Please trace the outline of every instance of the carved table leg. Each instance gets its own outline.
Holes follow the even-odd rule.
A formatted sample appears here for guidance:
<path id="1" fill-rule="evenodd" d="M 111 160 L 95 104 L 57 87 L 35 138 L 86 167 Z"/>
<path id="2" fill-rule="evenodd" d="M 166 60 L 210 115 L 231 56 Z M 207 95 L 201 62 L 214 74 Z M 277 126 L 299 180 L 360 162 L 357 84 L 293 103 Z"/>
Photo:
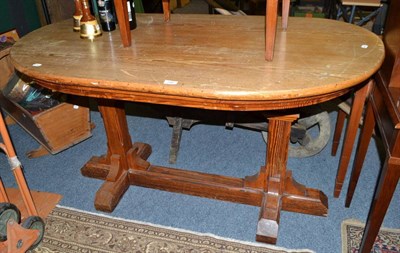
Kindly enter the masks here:
<path id="1" fill-rule="evenodd" d="M 257 230 L 256 240 L 268 243 L 276 243 L 278 232 L 280 212 L 282 204 L 282 198 L 285 188 L 286 167 L 288 156 L 288 152 L 290 136 L 291 123 L 298 118 L 298 115 L 292 115 L 288 116 L 274 117 L 268 119 L 269 123 L 268 128 L 268 133 L 267 154 L 265 170 L 263 183 L 264 193 Z"/>
<path id="2" fill-rule="evenodd" d="M 107 169 L 104 171 L 97 171 L 97 167 L 90 167 L 90 165 L 86 165 L 82 170 L 83 175 L 95 177 L 102 177 L 106 180 L 96 194 L 95 203 L 96 209 L 103 211 L 111 212 L 115 207 L 124 193 L 129 188 L 128 171 L 129 169 L 128 164 L 127 153 L 132 147 L 132 145 L 125 116 L 124 105 L 122 102 L 107 100 L 99 100 L 98 103 L 99 110 L 102 115 L 108 142 L 108 150 L 107 155 L 93 162 L 102 162 Z"/>

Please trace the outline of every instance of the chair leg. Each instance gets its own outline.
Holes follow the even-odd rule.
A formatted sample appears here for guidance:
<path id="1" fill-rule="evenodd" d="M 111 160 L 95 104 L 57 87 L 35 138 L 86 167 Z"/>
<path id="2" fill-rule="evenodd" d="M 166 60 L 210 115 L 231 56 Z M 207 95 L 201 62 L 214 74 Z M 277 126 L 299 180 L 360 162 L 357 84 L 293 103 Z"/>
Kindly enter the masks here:
<path id="1" fill-rule="evenodd" d="M 290 0 L 282 0 L 282 27 L 285 31 L 287 29 L 288 25 L 288 20 L 290 4 Z"/>
<path id="2" fill-rule="evenodd" d="M 266 22 L 265 43 L 265 59 L 268 61 L 272 61 L 274 52 L 274 51 L 277 24 L 277 22 L 278 0 L 267 0 L 266 9 Z"/>
<path id="3" fill-rule="evenodd" d="M 360 246 L 359 253 L 370 253 L 383 221 L 393 195 L 400 177 L 400 167 L 399 163 L 391 163 L 391 158 L 390 153 L 386 160 L 379 177 L 377 187 L 375 191 L 374 196 L 365 227 L 364 232 Z"/>
<path id="4" fill-rule="evenodd" d="M 346 117 L 346 113 L 342 110 L 340 108 L 338 112 L 337 119 L 335 129 L 333 137 L 333 141 L 331 153 L 332 156 L 335 156 L 337 152 L 338 147 L 340 143 L 340 139 Z"/>
<path id="5" fill-rule="evenodd" d="M 164 17 L 164 21 L 166 22 L 170 21 L 170 0 L 162 0 L 162 5 Z"/>
<path id="6" fill-rule="evenodd" d="M 370 101 L 367 105 L 365 119 L 360 135 L 352 171 L 346 197 L 345 206 L 348 207 L 350 206 L 353 196 L 362 168 L 363 164 L 373 132 L 375 125 L 375 119 L 373 109 Z"/>
<path id="7" fill-rule="evenodd" d="M 115 10 L 118 21 L 122 43 L 124 47 L 128 47 L 131 46 L 132 41 L 131 37 L 131 33 L 129 25 L 129 20 L 127 16 L 128 12 L 127 11 L 127 6 L 126 1 L 120 0 L 115 0 L 114 3 Z"/>
<path id="8" fill-rule="evenodd" d="M 347 170 L 349 164 L 352 151 L 353 147 L 363 110 L 366 98 L 370 91 L 373 84 L 372 79 L 369 83 L 356 92 L 354 98 L 349 120 L 345 136 L 341 155 L 337 174 L 335 182 L 334 197 L 339 197 L 342 187 Z"/>

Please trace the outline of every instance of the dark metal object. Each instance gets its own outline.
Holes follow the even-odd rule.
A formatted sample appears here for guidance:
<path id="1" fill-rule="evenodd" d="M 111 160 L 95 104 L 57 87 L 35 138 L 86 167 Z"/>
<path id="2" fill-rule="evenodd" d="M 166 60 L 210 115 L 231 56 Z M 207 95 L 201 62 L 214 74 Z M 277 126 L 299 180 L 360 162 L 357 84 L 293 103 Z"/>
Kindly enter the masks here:
<path id="1" fill-rule="evenodd" d="M 173 127 L 173 130 L 171 142 L 169 157 L 169 163 L 173 164 L 176 163 L 178 151 L 179 151 L 180 143 L 183 128 L 184 129 L 189 130 L 192 126 L 194 124 L 198 122 L 198 120 L 185 119 L 178 117 L 167 117 L 167 122 L 168 120 L 169 125 Z"/>
<path id="2" fill-rule="evenodd" d="M 291 127 L 291 135 L 290 139 L 292 144 L 289 149 L 289 156 L 294 157 L 309 157 L 318 154 L 328 143 L 331 131 L 329 114 L 325 111 L 320 112 L 315 112 L 315 114 L 301 118 Z M 176 163 L 177 157 L 179 150 L 181 137 L 183 129 L 189 130 L 195 123 L 201 122 L 201 120 L 186 119 L 181 117 L 166 117 L 169 125 L 173 127 L 169 157 L 169 163 L 173 164 Z M 236 126 L 258 131 L 260 131 L 265 141 L 267 140 L 268 128 L 268 122 L 262 122 L 240 123 L 228 122 L 224 124 L 227 129 L 232 129 Z"/>

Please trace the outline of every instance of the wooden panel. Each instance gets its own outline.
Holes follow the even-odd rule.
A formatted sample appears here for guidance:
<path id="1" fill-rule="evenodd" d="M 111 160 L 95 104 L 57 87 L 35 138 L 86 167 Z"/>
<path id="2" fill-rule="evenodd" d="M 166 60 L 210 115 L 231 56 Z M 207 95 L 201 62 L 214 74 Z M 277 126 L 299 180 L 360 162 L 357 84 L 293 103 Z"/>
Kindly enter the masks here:
<path id="1" fill-rule="evenodd" d="M 394 103 L 398 110 L 396 111 L 400 111 L 400 87 L 393 86 L 389 86 L 389 91 L 393 99 Z M 398 129 L 400 129 L 400 126 L 395 127 Z"/>
<path id="2" fill-rule="evenodd" d="M 38 127 L 50 148 L 50 152 L 54 154 L 90 137 L 91 135 L 89 112 L 88 108 L 67 103 L 63 103 L 59 105 L 43 112 L 33 117 Z"/>
<path id="3" fill-rule="evenodd" d="M 383 39 L 385 46 L 385 59 L 380 71 L 382 74 L 383 80 L 388 86 L 390 80 L 392 71 L 393 69 L 396 56 L 399 54 L 400 36 L 400 26 L 397 24 L 400 24 L 400 17 L 399 13 L 400 9 L 400 1 L 390 1 L 390 6 L 389 4 Z M 389 84 L 392 86 L 393 84 Z"/>
<path id="4" fill-rule="evenodd" d="M 365 6 L 375 7 L 379 7 L 381 5 L 380 0 L 342 0 L 342 4 L 345 5 Z"/>
<path id="5" fill-rule="evenodd" d="M 10 57 L 9 54 L 11 49 L 12 48 L 7 46 L 7 48 L 1 49 L 0 50 L 0 90 L 4 88 L 8 81 L 14 71 L 14 67 L 12 66 Z M 17 34 L 16 30 L 13 30 L 0 34 L 0 37 L 5 36 L 10 39 L 16 41 L 19 39 L 18 32 Z"/>
<path id="6" fill-rule="evenodd" d="M 393 66 L 393 70 L 391 74 L 390 80 L 389 87 L 400 88 L 400 51 L 398 51 L 397 54 L 397 56 L 394 62 Z M 399 98 L 397 97 L 393 97 L 397 100 Z M 399 30 L 396 32 L 400 33 L 400 29 Z M 400 44 L 400 39 L 399 41 Z M 399 29 L 400 27 L 399 25 Z M 400 38 L 400 34 L 399 37 Z M 400 22 L 400 19 L 399 20 Z"/>
<path id="7" fill-rule="evenodd" d="M 63 0 L 46 0 L 46 3 L 50 18 L 51 23 L 55 23 L 63 20 L 72 18 L 75 9 L 74 8 L 74 2 L 71 0 L 67 1 Z"/>
<path id="8" fill-rule="evenodd" d="M 12 66 L 10 58 L 8 54 L 8 51 L 9 53 L 10 49 L 5 49 L 0 52 L 0 89 L 2 89 L 5 87 L 7 83 L 14 71 L 14 69 Z"/>
<path id="9" fill-rule="evenodd" d="M 48 215 L 54 208 L 62 198 L 62 195 L 54 193 L 43 192 L 31 191 L 32 197 L 39 215 L 41 217 L 45 219 Z M 21 217 L 25 219 L 28 215 L 22 199 L 21 194 L 19 190 L 15 188 L 6 188 L 6 191 L 11 203 L 15 204 L 21 212 Z"/>
<path id="10" fill-rule="evenodd" d="M 4 89 L 0 94 L 0 105 L 5 112 L 51 153 L 54 154 L 59 152 L 91 136 L 91 132 L 89 111 L 88 107 L 75 105 L 67 103 L 62 103 L 34 115 L 19 104 L 15 102 L 4 94 L 3 92 L 8 93 Z M 18 76 L 14 76 L 14 79 L 18 79 Z"/>
<path id="11" fill-rule="evenodd" d="M 11 101 L 7 98 L 4 96 L 2 92 L 0 92 L 0 105 L 3 110 L 16 122 L 18 122 L 20 126 L 30 133 L 35 139 L 49 150 L 50 150 L 50 146 L 49 145 L 34 121 L 30 113 L 19 105 Z"/>
<path id="12" fill-rule="evenodd" d="M 35 0 L 36 4 L 36 5 L 38 16 L 41 26 L 47 25 L 46 17 L 43 9 L 42 2 L 41 0 Z"/>
<path id="13" fill-rule="evenodd" d="M 381 137 L 385 146 L 385 150 L 389 150 L 389 148 L 391 145 L 391 138 L 393 135 L 395 129 L 394 128 L 394 124 L 392 120 L 391 121 L 392 118 L 390 114 L 389 107 L 386 107 L 386 102 L 385 104 L 384 99 L 389 99 L 388 94 L 383 91 L 383 92 L 377 87 L 376 87 L 373 92 L 371 99 L 373 101 L 373 105 L 375 113 L 376 120 L 380 129 L 381 135 Z"/>

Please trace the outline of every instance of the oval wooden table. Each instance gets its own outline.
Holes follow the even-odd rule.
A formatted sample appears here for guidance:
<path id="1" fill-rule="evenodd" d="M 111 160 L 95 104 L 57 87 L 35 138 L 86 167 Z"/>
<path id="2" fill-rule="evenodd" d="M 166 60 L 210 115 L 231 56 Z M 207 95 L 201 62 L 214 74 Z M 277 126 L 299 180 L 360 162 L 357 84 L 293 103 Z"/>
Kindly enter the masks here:
<path id="1" fill-rule="evenodd" d="M 284 210 L 322 216 L 327 215 L 328 204 L 326 195 L 317 189 L 308 188 L 296 182 L 286 168 L 291 125 L 298 117 L 297 108 L 320 103 L 359 89 L 365 89 L 365 82 L 380 66 L 384 57 L 384 48 L 380 39 L 369 31 L 353 25 L 332 20 L 299 18 L 289 18 L 288 31 L 277 31 L 274 61 L 266 62 L 264 56 L 264 17 L 258 16 L 179 15 L 174 14 L 170 22 L 164 23 L 162 14 L 138 14 L 137 18 L 138 28 L 132 32 L 132 47 L 123 47 L 118 30 L 108 33 L 92 41 L 79 39 L 79 34 L 72 32 L 72 20 L 47 26 L 28 34 L 15 44 L 11 52 L 11 58 L 17 70 L 29 76 L 44 87 L 64 93 L 97 98 L 106 131 L 108 152 L 104 156 L 92 158 L 81 170 L 83 175 L 103 179 L 104 183 L 96 194 L 95 207 L 99 210 L 111 212 L 130 185 L 135 185 L 252 205 L 261 206 L 256 239 L 275 244 L 278 232 L 280 211 Z M 152 152 L 148 144 L 131 142 L 122 101 L 130 101 L 214 110 L 239 111 L 261 111 L 265 114 L 269 129 L 266 161 L 257 175 L 240 178 L 227 177 L 153 165 L 146 160 Z"/>

